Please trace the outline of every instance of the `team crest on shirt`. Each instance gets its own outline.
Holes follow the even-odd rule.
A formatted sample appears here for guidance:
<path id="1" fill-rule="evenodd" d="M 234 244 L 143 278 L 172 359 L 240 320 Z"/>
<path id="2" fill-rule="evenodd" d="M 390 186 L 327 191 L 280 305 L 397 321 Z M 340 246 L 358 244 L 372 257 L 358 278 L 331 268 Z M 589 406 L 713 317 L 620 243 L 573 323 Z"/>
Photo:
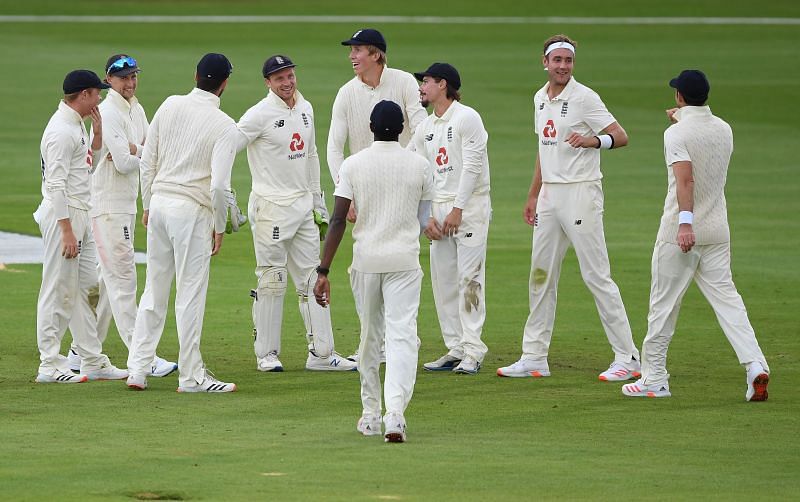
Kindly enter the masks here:
<path id="1" fill-rule="evenodd" d="M 452 141 L 453 137 L 452 130 L 452 126 L 449 126 L 447 130 L 447 141 L 450 142 Z"/>
<path id="2" fill-rule="evenodd" d="M 308 117 L 305 113 L 301 113 L 302 120 L 304 124 L 305 127 L 309 127 L 309 121 Z"/>
<path id="3" fill-rule="evenodd" d="M 566 117 L 567 116 L 568 108 L 568 102 L 564 102 L 562 105 L 561 111 L 560 113 L 562 118 Z"/>

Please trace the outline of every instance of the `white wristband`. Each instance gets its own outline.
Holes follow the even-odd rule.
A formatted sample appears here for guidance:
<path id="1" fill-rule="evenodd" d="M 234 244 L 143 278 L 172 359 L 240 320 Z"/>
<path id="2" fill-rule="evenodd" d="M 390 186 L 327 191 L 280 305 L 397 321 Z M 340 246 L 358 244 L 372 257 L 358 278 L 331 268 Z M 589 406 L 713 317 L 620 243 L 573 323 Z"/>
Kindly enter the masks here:
<path id="1" fill-rule="evenodd" d="M 687 224 L 692 225 L 693 223 L 693 212 L 689 211 L 680 211 L 679 214 L 679 224 Z"/>
<path id="2" fill-rule="evenodd" d="M 599 141 L 599 149 L 612 149 L 614 145 L 614 141 L 613 136 L 607 134 L 603 134 L 605 135 L 596 136 Z"/>

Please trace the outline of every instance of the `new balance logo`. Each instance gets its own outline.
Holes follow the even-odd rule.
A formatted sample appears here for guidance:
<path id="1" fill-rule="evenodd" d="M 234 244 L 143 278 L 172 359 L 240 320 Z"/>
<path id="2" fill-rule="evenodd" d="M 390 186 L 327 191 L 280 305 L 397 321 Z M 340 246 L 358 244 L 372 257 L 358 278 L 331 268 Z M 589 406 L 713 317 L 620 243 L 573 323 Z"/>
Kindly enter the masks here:
<path id="1" fill-rule="evenodd" d="M 283 119 L 275 121 L 274 126 L 274 128 L 280 128 L 284 126 L 285 125 L 285 121 Z"/>
<path id="2" fill-rule="evenodd" d="M 543 101 L 541 104 L 540 102 L 539 109 L 540 111 L 544 109 L 545 104 Z"/>
<path id="3" fill-rule="evenodd" d="M 473 236 L 473 233 L 469 232 L 470 233 L 466 233 L 465 237 L 469 238 Z"/>
<path id="4" fill-rule="evenodd" d="M 425 135 L 425 141 L 432 141 L 434 136 L 432 133 L 430 134 Z"/>
<path id="5" fill-rule="evenodd" d="M 574 224 L 576 225 L 580 225 L 582 224 L 582 220 L 580 219 L 576 219 L 578 220 L 575 220 Z"/>

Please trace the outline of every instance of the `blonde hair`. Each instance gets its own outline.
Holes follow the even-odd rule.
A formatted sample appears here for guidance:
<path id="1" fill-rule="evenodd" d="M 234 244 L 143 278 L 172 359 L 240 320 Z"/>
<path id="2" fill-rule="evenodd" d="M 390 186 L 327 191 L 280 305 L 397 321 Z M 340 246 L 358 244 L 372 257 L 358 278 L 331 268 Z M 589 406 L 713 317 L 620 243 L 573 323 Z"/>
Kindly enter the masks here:
<path id="1" fill-rule="evenodd" d="M 377 53 L 381 54 L 380 55 L 377 61 L 378 64 L 385 66 L 387 61 L 386 55 L 384 51 L 377 47 L 373 45 L 367 45 L 367 50 L 370 55 Z"/>

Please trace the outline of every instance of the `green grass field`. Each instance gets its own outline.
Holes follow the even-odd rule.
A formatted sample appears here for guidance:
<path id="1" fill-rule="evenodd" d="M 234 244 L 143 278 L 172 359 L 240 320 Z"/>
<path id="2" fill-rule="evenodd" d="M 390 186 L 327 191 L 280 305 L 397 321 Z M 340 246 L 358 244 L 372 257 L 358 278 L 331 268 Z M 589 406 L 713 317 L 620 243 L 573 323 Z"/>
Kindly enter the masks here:
<path id="1" fill-rule="evenodd" d="M 0 499 L 7 500 L 271 500 L 794 499 L 800 498 L 800 370 L 799 311 L 800 185 L 797 181 L 797 98 L 800 93 L 800 25 L 443 24 L 346 21 L 308 24 L 42 23 L 0 22 L 0 56 L 5 68 L 0 84 L 4 116 L 0 126 L 0 230 L 39 234 L 31 216 L 40 200 L 39 139 L 57 103 L 64 73 L 82 66 L 99 72 L 110 53 L 130 52 L 143 68 L 138 95 L 150 117 L 166 95 L 189 92 L 196 62 L 206 51 L 225 52 L 236 67 L 221 105 L 235 120 L 264 94 L 260 65 L 269 54 L 286 53 L 298 64 L 299 89 L 315 105 L 318 147 L 324 156 L 331 105 L 338 87 L 353 76 L 340 41 L 365 24 L 381 29 L 389 41 L 389 65 L 415 72 L 444 59 L 461 70 L 464 102 L 480 111 L 489 132 L 494 214 L 487 267 L 488 316 L 483 337 L 491 350 L 476 377 L 419 373 L 414 397 L 407 411 L 409 442 L 392 446 L 354 432 L 360 408 L 358 375 L 306 373 L 303 327 L 293 301 L 286 299 L 281 375 L 258 373 L 252 351 L 249 289 L 254 283 L 250 230 L 225 238 L 221 255 L 213 259 L 203 341 L 204 361 L 224 380 L 237 382 L 241 390 L 231 395 L 177 395 L 177 378 L 151 379 L 147 392 L 130 393 L 120 381 L 68 386 L 36 384 L 35 311 L 42 266 L 10 265 L 0 273 Z M 545 81 L 539 59 L 543 39 L 563 31 L 579 41 L 575 78 L 598 91 L 631 138 L 629 148 L 603 154 L 607 239 L 614 277 L 622 292 L 638 345 L 646 332 L 651 253 L 667 185 L 662 146 L 666 109 L 674 103 L 667 81 L 684 68 L 702 68 L 711 79 L 711 109 L 732 124 L 736 143 L 727 186 L 734 277 L 773 373 L 768 403 L 745 403 L 745 377 L 708 304 L 693 286 L 684 301 L 669 360 L 673 398 L 660 400 L 624 399 L 617 385 L 596 380 L 613 357 L 571 251 L 565 261 L 548 379 L 498 379 L 494 369 L 517 359 L 526 315 L 531 230 L 520 218 L 535 155 L 530 96 Z M 572 2 L 568 4 L 498 1 L 372 3 L 305 1 L 292 3 L 244 1 L 47 2 L 0 5 L 0 15 L 41 14 L 99 15 L 136 14 L 515 16 L 675 16 L 800 17 L 800 4 L 789 1 Z M 357 346 L 358 324 L 346 275 L 351 249 L 343 244 L 331 274 L 337 350 L 348 355 Z M 420 363 L 440 356 L 443 349 L 427 277 L 419 317 Z M 240 194 L 248 193 L 250 180 L 245 155 L 238 156 L 233 181 Z M 177 357 L 174 317 L 169 316 L 159 353 Z M 105 346 L 113 362 L 124 366 L 127 351 L 113 332 Z M 323 161 L 322 183 L 330 190 L 332 183 Z M 146 241 L 143 228 L 136 229 L 139 247 Z"/>

